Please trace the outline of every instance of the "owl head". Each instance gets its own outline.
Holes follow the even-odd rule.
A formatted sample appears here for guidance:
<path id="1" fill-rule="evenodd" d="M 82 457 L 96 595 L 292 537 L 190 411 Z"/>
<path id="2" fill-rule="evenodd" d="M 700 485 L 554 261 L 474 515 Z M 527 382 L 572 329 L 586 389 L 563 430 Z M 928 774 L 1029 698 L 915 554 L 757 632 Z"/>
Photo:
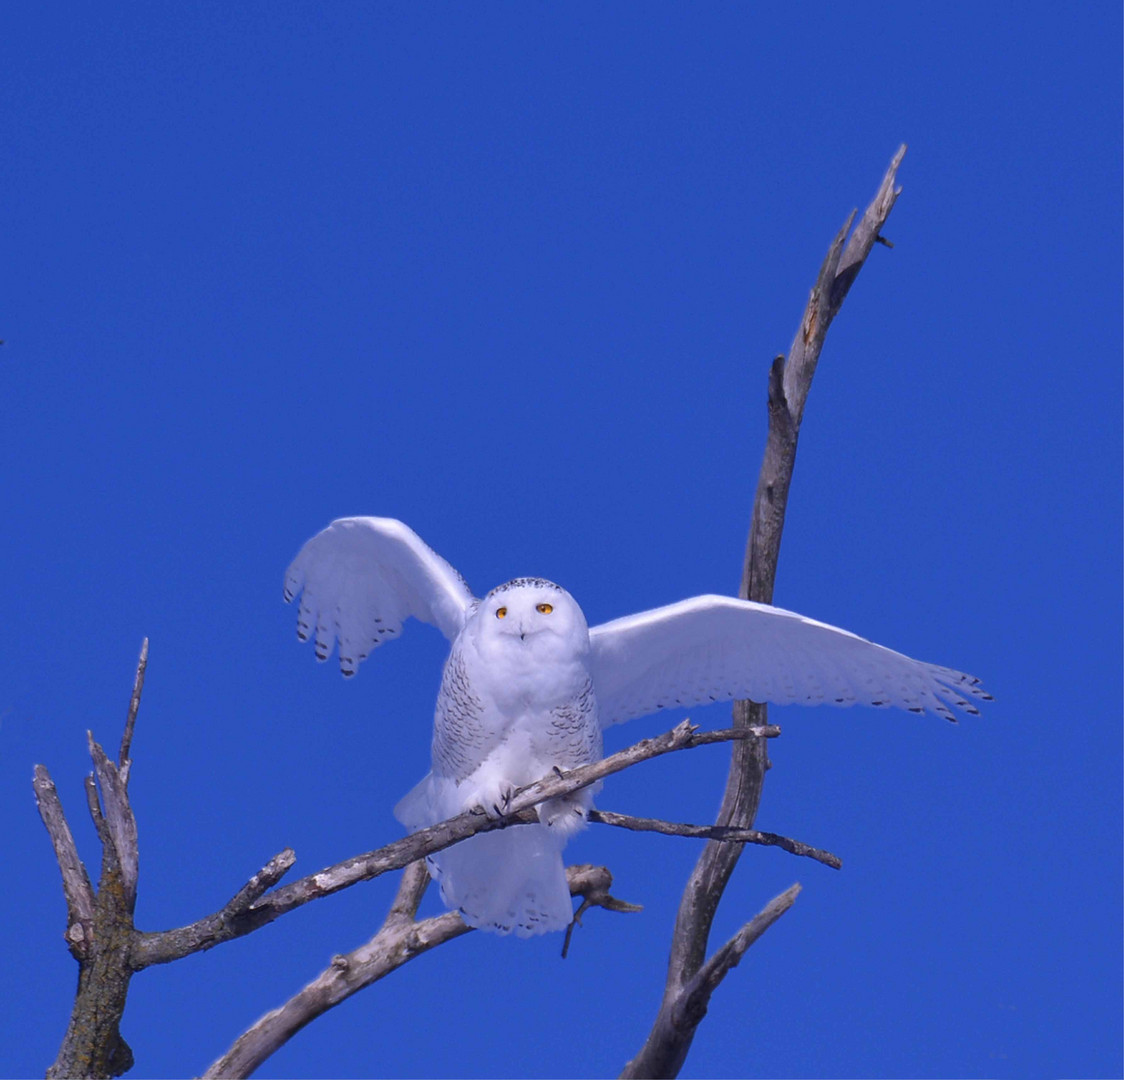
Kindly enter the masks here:
<path id="1" fill-rule="evenodd" d="M 518 578 L 496 587 L 480 603 L 475 615 L 479 640 L 506 650 L 525 652 L 530 656 L 572 655 L 589 651 L 588 627 L 581 609 L 566 590 L 547 580 L 539 578 Z"/>

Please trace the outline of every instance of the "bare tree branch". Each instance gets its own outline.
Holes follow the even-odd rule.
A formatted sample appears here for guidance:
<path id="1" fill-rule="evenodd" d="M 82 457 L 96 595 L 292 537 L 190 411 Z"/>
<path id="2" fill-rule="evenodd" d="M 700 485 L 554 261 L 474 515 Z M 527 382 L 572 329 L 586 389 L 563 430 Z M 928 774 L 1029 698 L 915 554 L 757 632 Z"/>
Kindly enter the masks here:
<path id="1" fill-rule="evenodd" d="M 681 1015 L 696 1027 L 705 1014 L 710 996 L 728 972 L 739 963 L 742 956 L 757 939 L 792 906 L 802 887 L 797 882 L 783 893 L 776 897 L 756 916 L 742 927 L 729 941 L 716 951 L 685 989 L 680 1001 Z"/>
<path id="2" fill-rule="evenodd" d="M 787 358 L 778 355 L 770 368 L 768 396 L 769 426 L 763 463 L 759 475 L 739 595 L 758 602 L 771 603 L 789 490 L 804 407 L 828 328 L 876 241 L 901 189 L 896 187 L 896 173 L 907 149 L 903 144 L 893 158 L 877 193 L 848 242 L 846 237 L 855 216 L 853 212 L 829 247 Z M 718 904 L 742 849 L 739 843 L 708 842 L 684 889 L 672 938 L 665 992 L 648 1040 L 624 1070 L 623 1076 L 676 1076 L 686 1056 L 697 1025 L 682 1023 L 681 1003 L 704 964 L 709 933 Z M 752 828 L 769 762 L 764 739 L 750 738 L 734 744 L 726 789 L 717 824 L 742 829 Z M 767 707 L 750 702 L 734 703 L 734 727 L 745 730 L 767 723 Z"/>
<path id="3" fill-rule="evenodd" d="M 132 957 L 133 966 L 138 970 L 156 963 L 165 963 L 257 930 L 294 908 L 347 887 L 400 868 L 480 832 L 538 821 L 531 811 L 539 802 L 565 795 L 640 762 L 664 754 L 710 744 L 755 737 L 770 738 L 780 734 L 780 728 L 767 726 L 751 730 L 698 731 L 687 719 L 665 734 L 643 741 L 592 764 L 546 778 L 516 791 L 511 800 L 508 814 L 493 819 L 474 809 L 370 852 L 358 855 L 268 893 L 240 911 L 230 911 L 230 905 L 183 928 L 136 935 Z"/>
<path id="4" fill-rule="evenodd" d="M 87 732 L 89 750 L 101 795 L 102 809 L 109 843 L 103 855 L 111 853 L 117 864 L 123 897 L 131 914 L 135 906 L 139 862 L 137 828 L 128 798 L 126 777 L 122 775 L 117 766 L 109 760 L 101 746 L 95 741 L 91 732 Z"/>
<path id="5" fill-rule="evenodd" d="M 751 945 L 792 906 L 801 889 L 800 884 L 796 884 L 774 899 L 717 951 L 677 995 L 672 1008 L 660 1011 L 657 1020 L 659 1039 L 650 1037 L 638 1056 L 627 1064 L 621 1075 L 627 1077 L 676 1076 L 684 1063 L 695 1031 L 707 1013 L 710 997 L 726 975 L 738 962 Z M 663 1053 L 663 1058 L 657 1058 L 655 1053 Z"/>
<path id="6" fill-rule="evenodd" d="M 85 866 L 79 856 L 74 839 L 61 805 L 56 788 L 46 768 L 41 765 L 35 765 L 33 787 L 39 812 L 50 837 L 62 877 L 63 889 L 68 911 L 68 926 L 65 936 L 76 959 L 84 958 L 93 920 L 95 901 L 93 889 Z"/>
<path id="7" fill-rule="evenodd" d="M 137 714 L 139 709 L 148 657 L 149 641 L 147 636 L 142 643 L 126 720 L 119 751 L 118 762 L 127 783 L 128 765 Z"/>
<path id="8" fill-rule="evenodd" d="M 206 1078 L 242 1078 L 250 1076 L 257 1067 L 312 1020 L 427 950 L 472 931 L 455 911 L 415 922 L 416 911 L 429 880 L 423 861 L 406 866 L 394 903 L 382 927 L 368 942 L 347 954 L 334 957 L 329 967 L 280 1007 L 264 1015 L 235 1041 L 231 1048 L 202 1074 Z M 607 895 L 612 876 L 604 868 L 589 866 L 569 867 L 567 874 L 572 894 L 586 896 L 586 902 L 608 907 L 621 904 Z"/>
<path id="9" fill-rule="evenodd" d="M 84 779 L 84 788 L 88 810 L 98 835 L 99 839 L 103 846 L 109 843 L 109 837 L 99 801 L 97 785 L 93 773 L 89 773 Z"/>
<path id="10" fill-rule="evenodd" d="M 606 867 L 597 867 L 586 864 L 566 868 L 572 895 L 582 894 L 583 899 L 566 930 L 561 955 L 563 959 L 567 958 L 574 930 L 582 925 L 581 918 L 589 908 L 595 906 L 619 913 L 636 913 L 643 910 L 643 906 L 623 901 L 610 895 L 608 891 L 612 884 L 612 876 Z"/>
<path id="11" fill-rule="evenodd" d="M 625 815 L 608 811 L 593 810 L 588 817 L 591 822 L 638 831 L 658 833 L 664 835 L 707 839 L 728 843 L 751 843 L 768 846 L 776 846 L 794 855 L 811 858 L 835 869 L 842 868 L 842 861 L 833 854 L 781 835 L 750 829 L 731 828 L 717 825 L 705 826 L 670 822 L 662 820 Z"/>
<path id="12" fill-rule="evenodd" d="M 133 1066 L 133 1054 L 119 1031 L 133 969 L 130 961 L 139 861 L 136 823 L 127 794 L 127 759 L 120 770 L 88 732 L 88 743 L 96 779 L 87 776 L 85 787 L 88 807 L 102 845 L 101 872 L 90 919 L 81 923 L 82 948 L 74 951 L 79 963 L 78 991 L 58 1056 L 47 1072 L 47 1078 L 78 1077 L 109 1078 L 119 1076 Z M 148 650 L 143 647 L 133 690 L 137 705 Z M 50 780 L 42 766 L 36 768 L 36 795 L 47 792 L 40 779 Z M 62 827 L 67 827 L 56 797 L 57 814 Z M 75 926 L 68 929 L 68 938 L 74 945 Z M 54 841 L 59 829 L 47 825 Z M 130 706 L 130 718 L 135 721 L 136 709 Z"/>

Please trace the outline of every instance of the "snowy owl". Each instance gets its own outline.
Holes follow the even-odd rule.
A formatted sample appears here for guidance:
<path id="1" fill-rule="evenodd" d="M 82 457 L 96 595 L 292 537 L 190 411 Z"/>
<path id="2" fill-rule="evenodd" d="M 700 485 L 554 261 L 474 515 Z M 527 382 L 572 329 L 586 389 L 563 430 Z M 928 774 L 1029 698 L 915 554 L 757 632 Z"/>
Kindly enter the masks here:
<path id="1" fill-rule="evenodd" d="M 775 607 L 722 596 L 701 596 L 589 628 L 580 607 L 564 588 L 538 577 L 515 578 L 477 600 L 462 577 L 403 523 L 392 518 L 339 518 L 305 544 L 285 574 L 284 599 L 299 597 L 298 636 L 314 637 L 317 659 L 325 661 L 338 640 L 340 669 L 350 677 L 373 648 L 396 636 L 409 616 L 438 627 L 451 643 L 435 708 L 431 771 L 395 808 L 395 816 L 412 832 L 475 807 L 500 815 L 515 788 L 601 758 L 603 727 L 666 708 L 737 699 L 786 703 L 893 706 L 956 720 L 951 705 L 977 715 L 969 698 L 989 699 L 975 677 L 918 661 L 826 624 Z M 561 854 L 569 837 L 585 825 L 594 792 L 588 788 L 537 806 L 539 823 L 476 835 L 426 860 L 445 902 L 475 928 L 525 937 L 567 927 L 573 911 Z"/>

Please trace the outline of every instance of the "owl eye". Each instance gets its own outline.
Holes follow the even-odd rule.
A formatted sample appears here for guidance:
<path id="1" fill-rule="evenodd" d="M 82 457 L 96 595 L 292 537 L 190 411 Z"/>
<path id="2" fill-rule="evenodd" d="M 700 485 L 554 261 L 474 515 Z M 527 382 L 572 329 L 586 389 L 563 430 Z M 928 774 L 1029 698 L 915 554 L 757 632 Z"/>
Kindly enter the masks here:
<path id="1" fill-rule="evenodd" d="M 501 607 L 496 610 L 496 617 L 500 619 L 504 618 L 507 613 L 507 607 Z"/>
<path id="2" fill-rule="evenodd" d="M 537 611 L 543 614 L 550 614 L 553 610 L 552 604 L 546 603 L 541 603 L 536 606 Z"/>

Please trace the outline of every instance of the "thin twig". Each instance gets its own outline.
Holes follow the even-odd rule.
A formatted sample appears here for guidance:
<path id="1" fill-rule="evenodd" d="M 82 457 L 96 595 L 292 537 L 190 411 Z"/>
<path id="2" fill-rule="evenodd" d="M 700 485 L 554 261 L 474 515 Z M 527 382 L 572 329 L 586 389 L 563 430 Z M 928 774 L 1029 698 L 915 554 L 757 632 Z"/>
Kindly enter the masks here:
<path id="1" fill-rule="evenodd" d="M 619 913 L 637 913 L 643 910 L 642 905 L 631 903 L 612 896 L 609 892 L 613 881 L 612 875 L 607 868 L 585 864 L 566 868 L 572 895 L 582 895 L 583 899 L 566 930 L 561 953 L 563 959 L 567 958 L 574 930 L 581 925 L 581 918 L 588 909 L 595 906 Z"/>
<path id="2" fill-rule="evenodd" d="M 778 847 L 794 855 L 808 857 L 835 869 L 842 868 L 842 861 L 832 853 L 777 834 L 750 829 L 677 823 L 656 819 L 631 816 L 608 811 L 594 810 L 589 813 L 588 821 L 636 831 L 650 832 L 673 836 L 708 839 L 728 843 L 749 843 Z"/>
<path id="3" fill-rule="evenodd" d="M 705 1015 L 711 995 L 730 970 L 737 965 L 750 946 L 792 906 L 801 890 L 800 884 L 796 883 L 767 904 L 763 910 L 739 930 L 728 942 L 719 948 L 684 989 L 678 1004 L 680 1023 L 696 1027 Z"/>
<path id="4" fill-rule="evenodd" d="M 146 636 L 142 643 L 134 680 L 134 684 L 119 751 L 118 762 L 127 783 L 127 764 L 129 760 L 136 719 L 140 704 L 148 658 L 149 641 Z"/>
<path id="5" fill-rule="evenodd" d="M 121 886 L 130 912 L 135 904 L 139 864 L 137 826 L 129 801 L 125 779 L 115 764 L 109 760 L 101 746 L 93 738 L 92 733 L 87 732 L 89 748 L 100 792 L 108 839 L 120 871 Z"/>
<path id="6" fill-rule="evenodd" d="M 87 803 L 87 807 L 103 848 L 109 844 L 109 836 L 99 800 L 96 782 L 92 773 L 84 777 L 84 789 Z"/>

